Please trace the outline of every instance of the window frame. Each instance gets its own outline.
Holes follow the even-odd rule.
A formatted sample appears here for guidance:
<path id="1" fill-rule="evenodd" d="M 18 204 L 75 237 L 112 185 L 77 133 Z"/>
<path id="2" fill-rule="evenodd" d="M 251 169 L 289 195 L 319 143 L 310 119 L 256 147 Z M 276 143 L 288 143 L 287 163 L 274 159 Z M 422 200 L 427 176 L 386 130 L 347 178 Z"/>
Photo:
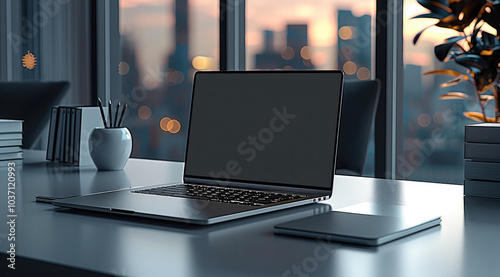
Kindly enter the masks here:
<path id="1" fill-rule="evenodd" d="M 245 24 L 246 20 L 245 11 L 246 0 L 220 0 L 219 3 L 220 10 L 219 17 L 219 25 L 220 29 L 219 38 L 220 63 L 219 67 L 221 71 L 234 70 L 245 70 L 245 31 L 246 33 Z"/>
<path id="2" fill-rule="evenodd" d="M 376 22 L 375 75 L 381 82 L 381 93 L 374 125 L 375 125 L 375 177 L 379 178 L 396 179 L 403 179 L 402 167 L 397 167 L 398 157 L 404 157 L 403 152 L 403 128 L 402 124 L 403 114 L 403 26 L 403 1 L 393 0 L 376 0 Z"/>

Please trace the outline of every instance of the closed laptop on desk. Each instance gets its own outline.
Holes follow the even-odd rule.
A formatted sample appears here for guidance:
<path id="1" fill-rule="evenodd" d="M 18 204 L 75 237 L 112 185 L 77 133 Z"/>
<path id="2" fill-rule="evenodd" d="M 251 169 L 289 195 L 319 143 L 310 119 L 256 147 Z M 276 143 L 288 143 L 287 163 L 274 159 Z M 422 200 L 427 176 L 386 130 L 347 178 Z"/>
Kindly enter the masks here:
<path id="1" fill-rule="evenodd" d="M 351 213 L 337 211 L 334 211 L 280 224 L 275 227 L 275 233 L 319 239 L 344 242 L 370 246 L 377 246 L 409 235 L 437 225 L 441 222 L 440 216 L 432 215 L 425 215 L 413 218 L 392 216 L 374 215 Z"/>
<path id="2" fill-rule="evenodd" d="M 341 71 L 250 71 L 246 72 L 198 72 L 195 76 L 185 162 L 184 181 L 180 183 L 102 193 L 53 201 L 55 205 L 67 207 L 117 213 L 202 224 L 209 224 L 315 202 L 330 198 L 332 190 L 334 174 L 343 78 Z"/>

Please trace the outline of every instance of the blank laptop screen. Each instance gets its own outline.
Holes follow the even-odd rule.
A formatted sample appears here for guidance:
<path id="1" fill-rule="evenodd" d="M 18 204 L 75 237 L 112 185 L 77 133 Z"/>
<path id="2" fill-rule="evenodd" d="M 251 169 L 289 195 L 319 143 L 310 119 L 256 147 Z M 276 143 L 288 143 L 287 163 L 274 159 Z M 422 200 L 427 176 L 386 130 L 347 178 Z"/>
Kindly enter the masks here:
<path id="1" fill-rule="evenodd" d="M 342 86 L 342 73 L 338 71 L 251 71 L 247 72 L 199 72 L 195 75 L 186 158 L 185 177 L 291 186 L 310 188 L 328 189 L 332 187 L 335 164 L 337 137 Z"/>

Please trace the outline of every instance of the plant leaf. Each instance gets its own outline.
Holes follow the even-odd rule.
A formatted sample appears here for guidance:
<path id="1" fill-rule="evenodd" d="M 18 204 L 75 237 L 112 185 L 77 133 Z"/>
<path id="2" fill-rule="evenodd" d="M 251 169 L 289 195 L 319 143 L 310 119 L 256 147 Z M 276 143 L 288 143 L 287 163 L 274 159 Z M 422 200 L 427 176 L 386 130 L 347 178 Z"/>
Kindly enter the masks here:
<path id="1" fill-rule="evenodd" d="M 478 112 L 464 112 L 464 116 L 465 116 L 468 118 L 478 122 L 496 122 L 496 120 L 495 118 L 487 117 L 485 118 L 483 114 Z"/>
<path id="2" fill-rule="evenodd" d="M 486 50 L 482 50 L 480 53 L 481 56 L 490 56 L 495 52 L 491 49 L 487 49 L 489 50 L 484 49 Z"/>
<path id="3" fill-rule="evenodd" d="M 457 25 L 458 20 L 457 16 L 453 14 L 450 14 L 440 20 L 436 25 L 436 26 L 446 28 L 452 29 L 458 31 L 460 31 L 460 25 Z"/>
<path id="4" fill-rule="evenodd" d="M 415 16 L 409 19 L 417 19 L 421 18 L 426 19 L 441 19 L 445 16 L 435 13 L 431 13 L 427 14 L 422 14 Z"/>
<path id="5" fill-rule="evenodd" d="M 429 26 L 428 26 L 423 29 L 418 33 L 415 36 L 413 40 L 413 44 L 416 44 L 418 40 L 424 31 L 433 26 L 435 25 L 431 25 Z"/>
<path id="6" fill-rule="evenodd" d="M 441 84 L 440 87 L 443 87 L 441 88 L 452 86 L 464 81 L 467 81 L 469 79 L 468 76 L 464 75 L 461 75 L 451 80 Z"/>
<path id="7" fill-rule="evenodd" d="M 435 70 L 423 73 L 423 75 L 446 75 L 456 77 L 462 76 L 463 74 L 454 70 L 448 69 L 437 69 L 439 70 Z"/>
<path id="8" fill-rule="evenodd" d="M 480 95 L 479 97 L 481 102 L 484 104 L 485 104 L 490 101 L 495 99 L 496 98 L 492 95 Z"/>
<path id="9" fill-rule="evenodd" d="M 452 11 L 448 6 L 447 1 L 445 0 L 417 0 L 418 3 L 429 10 L 434 13 L 445 14 L 451 13 Z"/>
<path id="10" fill-rule="evenodd" d="M 482 88 L 481 91 L 479 91 L 480 94 L 485 92 L 494 86 L 494 83 L 491 83 L 487 85 Z"/>
<path id="11" fill-rule="evenodd" d="M 457 38 L 456 38 L 440 45 L 437 45 L 434 49 L 435 56 L 441 61 L 443 61 L 446 57 L 453 46 L 457 46 L 463 50 L 463 49 L 457 42 L 461 40 L 467 38 L 464 36 L 465 37 Z"/>
<path id="12" fill-rule="evenodd" d="M 457 63 L 470 69 L 475 68 L 479 69 L 481 71 L 488 67 L 488 64 L 486 60 L 482 57 L 478 55 L 474 54 L 463 53 L 456 56 L 454 58 Z"/>
<path id="13" fill-rule="evenodd" d="M 452 10 L 448 5 L 447 1 L 439 0 L 433 0 L 435 1 L 430 1 L 430 4 L 433 6 L 437 7 L 437 8 L 442 10 L 448 13 L 452 13 Z M 431 8 L 432 7 L 428 8 L 431 9 Z"/>
<path id="14" fill-rule="evenodd" d="M 465 100 L 470 99 L 468 95 L 464 93 L 458 92 L 450 92 L 443 95 L 439 96 L 439 99 L 444 100 L 459 99 L 463 99 Z"/>

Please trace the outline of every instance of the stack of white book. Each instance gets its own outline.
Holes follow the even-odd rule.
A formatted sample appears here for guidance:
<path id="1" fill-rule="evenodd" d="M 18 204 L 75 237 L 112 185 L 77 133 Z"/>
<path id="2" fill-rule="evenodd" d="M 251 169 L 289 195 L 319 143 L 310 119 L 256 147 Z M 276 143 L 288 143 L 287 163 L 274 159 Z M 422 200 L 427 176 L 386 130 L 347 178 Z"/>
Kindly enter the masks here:
<path id="1" fill-rule="evenodd" d="M 22 153 L 23 124 L 23 120 L 0 119 L 0 167 L 6 167 L 10 163 L 14 163 L 17 165 L 22 165 L 23 151 Z"/>

